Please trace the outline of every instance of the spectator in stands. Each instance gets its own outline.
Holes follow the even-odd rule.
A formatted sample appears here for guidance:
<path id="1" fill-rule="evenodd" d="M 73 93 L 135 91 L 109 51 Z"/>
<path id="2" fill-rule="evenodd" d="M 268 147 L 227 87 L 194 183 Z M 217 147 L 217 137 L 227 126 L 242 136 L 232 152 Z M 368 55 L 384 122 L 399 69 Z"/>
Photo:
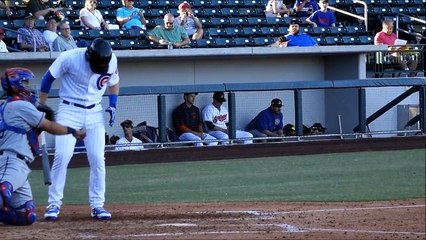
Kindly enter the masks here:
<path id="1" fill-rule="evenodd" d="M 300 33 L 300 28 L 297 20 L 293 19 L 290 23 L 289 29 L 289 33 L 286 35 L 282 37 L 278 38 L 278 40 L 274 43 L 268 46 L 275 47 L 290 47 L 301 46 L 299 47 L 316 46 L 317 42 L 311 37 L 308 34 L 304 33 Z"/>
<path id="2" fill-rule="evenodd" d="M 328 0 L 320 0 L 320 10 L 315 11 L 315 12 L 306 19 L 306 22 L 314 27 L 328 27 L 335 26 L 336 20 L 336 19 L 333 12 L 327 8 L 329 3 Z"/>
<path id="3" fill-rule="evenodd" d="M 6 16 L 10 16 L 12 13 L 8 5 L 2 0 L 0 0 L 0 8 L 5 9 L 5 12 Z"/>
<path id="4" fill-rule="evenodd" d="M 266 6 L 265 12 L 265 16 L 268 17 L 281 17 L 287 15 L 287 16 L 293 14 L 294 12 L 294 10 L 292 9 L 288 9 L 283 1 L 284 0 L 269 0 Z"/>
<path id="5" fill-rule="evenodd" d="M 190 41 L 189 37 L 184 28 L 180 25 L 174 26 L 173 24 L 174 20 L 174 16 L 168 12 L 164 17 L 164 25 L 162 26 L 159 25 L 157 26 L 149 32 L 147 38 L 152 41 L 160 45 L 167 45 L 169 42 L 173 44 L 173 47 L 183 47 L 187 46 Z"/>
<path id="6" fill-rule="evenodd" d="M 104 19 L 102 15 L 99 10 L 96 9 L 97 5 L 97 1 L 95 0 L 86 0 L 85 3 L 85 7 L 81 9 L 79 14 L 80 24 L 82 28 L 89 29 L 108 29 L 108 24 Z"/>
<path id="7" fill-rule="evenodd" d="M 20 50 L 33 51 L 34 47 L 34 42 L 33 38 L 35 39 L 36 49 L 36 51 L 42 52 L 47 51 L 49 51 L 49 47 L 41 32 L 38 30 L 34 28 L 35 22 L 35 17 L 32 15 L 30 15 L 24 18 L 24 26 L 18 29 L 18 32 L 22 34 L 18 34 L 17 38 L 17 42 L 19 45 Z M 23 34 L 27 34 L 25 35 L 21 35 Z"/>
<path id="8" fill-rule="evenodd" d="M 3 40 L 5 35 L 5 31 L 2 29 L 0 29 L 0 53 L 5 52 L 9 52 L 7 46 Z"/>
<path id="9" fill-rule="evenodd" d="M 135 137 L 133 137 L 133 122 L 130 120 L 125 120 L 120 124 L 123 129 L 124 135 L 124 136 L 119 139 L 118 140 L 115 144 L 120 146 L 115 147 L 115 150 L 123 151 L 130 150 L 139 151 L 144 149 L 143 144 L 142 146 L 142 141 Z"/>
<path id="10" fill-rule="evenodd" d="M 201 119 L 200 112 L 199 108 L 194 105 L 195 100 L 197 93 L 184 93 L 184 102 L 177 107 L 173 112 L 172 116 L 174 129 L 179 138 L 180 141 L 199 141 L 194 144 L 196 146 L 203 146 L 202 140 L 207 140 L 206 145 L 217 145 L 219 142 L 211 140 L 216 140 L 216 138 L 204 132 L 203 127 L 203 123 Z"/>
<path id="11" fill-rule="evenodd" d="M 53 2 L 54 1 L 44 0 L 29 0 L 27 4 L 26 11 L 26 15 L 30 15 L 30 14 L 34 15 L 36 19 L 44 19 L 46 20 L 51 18 L 55 18 L 56 21 L 62 21 L 65 17 L 66 16 L 60 11 L 64 9 L 61 7 L 54 7 Z"/>
<path id="12" fill-rule="evenodd" d="M 67 22 L 61 22 L 60 25 L 60 32 L 61 34 L 57 37 L 53 43 L 53 46 L 52 51 L 57 51 L 61 52 L 66 51 L 77 48 L 76 42 L 75 41 L 71 35 L 71 32 L 70 27 Z"/>
<path id="13" fill-rule="evenodd" d="M 248 125 L 246 130 L 251 133 L 252 133 L 254 137 L 284 137 L 283 128 L 283 115 L 281 111 L 282 105 L 282 101 L 276 98 L 271 101 L 271 105 L 267 108 L 259 113 Z M 264 141 L 266 140 L 261 140 Z"/>
<path id="14" fill-rule="evenodd" d="M 146 25 L 146 20 L 143 13 L 142 9 L 137 8 L 133 6 L 134 2 L 134 0 L 122 0 L 123 4 L 123 7 L 122 7 L 117 10 L 116 17 L 117 20 L 120 25 L 127 29 L 136 29 L 145 30 L 146 28 L 145 23 Z"/>
<path id="15" fill-rule="evenodd" d="M 201 39 L 203 36 L 203 29 L 201 21 L 195 16 L 190 5 L 190 4 L 185 1 L 178 6 L 179 13 L 180 15 L 174 19 L 174 25 L 177 26 L 179 25 L 183 27 L 190 38 L 194 40 Z"/>
<path id="16" fill-rule="evenodd" d="M 216 138 L 225 141 L 221 141 L 220 144 L 228 144 L 229 136 L 228 128 L 229 116 L 227 108 L 222 104 L 226 101 L 225 97 L 224 92 L 214 92 L 213 97 L 213 102 L 207 105 L 202 111 L 202 118 L 204 122 L 208 134 L 209 134 Z M 251 133 L 239 130 L 236 130 L 236 138 L 243 139 L 245 140 L 241 141 L 245 144 L 249 144 L 253 142 L 253 136 Z"/>
<path id="17" fill-rule="evenodd" d="M 319 5 L 318 4 L 315 0 L 296 0 L 293 9 L 294 7 L 294 12 L 296 13 L 297 17 L 307 17 L 311 15 L 314 12 L 320 9 Z"/>
<path id="18" fill-rule="evenodd" d="M 50 18 L 46 24 L 46 30 L 43 31 L 43 36 L 48 44 L 49 45 L 49 49 L 52 50 L 52 45 L 54 41 L 58 36 L 57 31 L 57 23 L 55 19 L 54 18 Z"/>
<path id="19" fill-rule="evenodd" d="M 385 19 L 382 23 L 382 30 L 375 35 L 374 40 L 374 45 L 380 45 L 384 44 L 389 46 L 391 50 L 402 47 L 404 46 L 393 47 L 397 38 L 396 34 L 393 32 L 394 24 L 392 19 Z M 411 70 L 413 71 L 417 69 L 418 60 L 417 61 L 411 57 L 411 53 L 406 53 L 400 52 L 402 53 L 395 53 L 388 55 L 390 62 L 399 63 L 401 69 L 406 70 Z M 417 72 L 409 72 L 408 76 L 412 77 L 416 76 Z"/>

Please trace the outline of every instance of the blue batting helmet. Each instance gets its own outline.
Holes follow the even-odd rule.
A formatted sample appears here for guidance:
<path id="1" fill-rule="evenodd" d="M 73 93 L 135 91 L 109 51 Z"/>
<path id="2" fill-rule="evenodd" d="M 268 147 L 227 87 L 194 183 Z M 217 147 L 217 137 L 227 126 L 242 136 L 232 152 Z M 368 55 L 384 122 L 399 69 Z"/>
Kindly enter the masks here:
<path id="1" fill-rule="evenodd" d="M 4 93 L 9 96 L 16 94 L 24 93 L 24 95 L 30 95 L 31 93 L 29 86 L 29 81 L 33 79 L 34 75 L 31 70 L 30 70 L 26 68 L 17 67 L 13 68 L 10 68 L 6 69 L 5 73 L 1 76 L 1 83 Z"/>

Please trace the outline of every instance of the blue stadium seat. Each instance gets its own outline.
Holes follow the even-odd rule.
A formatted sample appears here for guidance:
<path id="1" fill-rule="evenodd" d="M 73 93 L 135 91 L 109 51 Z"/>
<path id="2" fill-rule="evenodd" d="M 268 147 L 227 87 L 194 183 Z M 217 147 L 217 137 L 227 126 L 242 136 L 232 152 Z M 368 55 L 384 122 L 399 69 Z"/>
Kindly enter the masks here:
<path id="1" fill-rule="evenodd" d="M 359 36 L 357 41 L 355 43 L 359 45 L 368 45 L 373 44 L 374 40 L 372 36 Z"/>
<path id="2" fill-rule="evenodd" d="M 240 7 L 239 9 L 238 7 L 238 12 L 239 16 L 256 16 L 256 11 L 255 13 L 254 9 L 250 8 L 244 8 Z"/>
<path id="3" fill-rule="evenodd" d="M 65 9 L 64 14 L 67 17 L 65 18 L 72 19 L 78 19 L 79 17 L 79 11 L 75 10 L 66 10 Z"/>
<path id="4" fill-rule="evenodd" d="M 338 26 L 334 27 L 330 27 L 328 28 L 329 30 L 327 34 L 330 35 L 336 36 L 340 36 L 347 30 L 343 27 Z"/>
<path id="5" fill-rule="evenodd" d="M 204 9 L 200 11 L 198 15 L 200 16 L 209 17 L 216 17 L 221 15 L 220 12 L 220 10 L 215 8 L 204 8 Z"/>
<path id="6" fill-rule="evenodd" d="M 224 37 L 228 38 L 237 37 L 240 35 L 240 30 L 239 28 L 229 27 L 230 28 L 226 28 L 222 29 L 222 32 L 220 33 L 219 34 L 220 37 Z"/>
<path id="7" fill-rule="evenodd" d="M 259 26 L 259 27 L 263 26 L 267 26 L 269 24 L 267 23 L 265 18 L 257 17 L 250 17 L 248 18 L 247 19 L 247 25 L 254 26 Z"/>
<path id="8" fill-rule="evenodd" d="M 259 32 L 263 35 L 261 36 L 267 36 L 274 37 L 280 35 L 281 35 L 277 27 L 261 27 L 260 29 L 261 31 Z"/>
<path id="9" fill-rule="evenodd" d="M 339 37 L 335 36 L 327 36 L 326 35 L 325 40 L 326 45 L 340 45 L 341 43 L 341 41 Z"/>
<path id="10" fill-rule="evenodd" d="M 166 13 L 166 11 L 164 9 L 154 8 L 155 9 L 151 9 L 145 10 L 145 14 L 144 15 L 148 18 L 159 18 L 163 19 L 163 18 Z"/>
<path id="11" fill-rule="evenodd" d="M 125 31 L 127 30 L 116 29 L 112 29 L 114 30 L 108 30 L 108 34 L 106 35 L 102 35 L 105 37 L 103 38 L 112 39 L 118 39 L 125 35 Z"/>
<path id="12" fill-rule="evenodd" d="M 228 18 L 210 18 L 211 22 L 214 27 L 223 27 L 230 26 L 230 24 Z"/>
<path id="13" fill-rule="evenodd" d="M 244 6 L 244 4 L 243 0 L 227 0 L 227 6 L 239 7 L 242 6 L 240 7 Z"/>
<path id="14" fill-rule="evenodd" d="M 88 39 L 89 37 L 89 36 L 86 30 L 71 30 L 71 35 L 72 35 L 74 39 Z"/>
<path id="15" fill-rule="evenodd" d="M 227 7 L 228 5 L 227 0 L 210 0 L 210 6 L 215 7 Z"/>
<path id="16" fill-rule="evenodd" d="M 120 50 L 121 49 L 120 42 L 119 40 L 110 40 L 107 42 L 109 42 L 112 48 L 112 49 L 116 50 Z"/>
<path id="17" fill-rule="evenodd" d="M 229 19 L 228 17 L 229 24 L 232 26 L 239 26 L 244 25 L 245 22 L 247 22 L 247 19 L 242 17 L 230 17 Z"/>
<path id="18" fill-rule="evenodd" d="M 354 36 L 342 36 L 341 39 L 341 43 L 344 45 L 354 45 L 356 42 L 356 37 Z"/>
<path id="19" fill-rule="evenodd" d="M 284 35 L 288 33 L 288 27 L 278 27 L 278 32 L 282 35 Z"/>
<path id="20" fill-rule="evenodd" d="M 329 29 L 326 27 L 312 27 L 312 31 L 311 35 L 316 36 L 325 36 L 329 33 Z"/>
<path id="21" fill-rule="evenodd" d="M 226 17 L 231 17 L 229 16 L 234 17 L 239 16 L 239 12 L 238 9 L 231 7 L 222 7 L 219 11 L 219 16 Z"/>
<path id="22" fill-rule="evenodd" d="M 251 37 L 257 37 L 261 36 L 261 30 L 259 28 L 255 27 L 244 27 L 244 29 L 243 27 L 240 35 L 242 36 Z"/>
<path id="23" fill-rule="evenodd" d="M 85 4 L 84 1 L 80 0 L 65 0 L 65 6 L 70 7 L 73 9 L 81 9 L 84 5 Z"/>
<path id="24" fill-rule="evenodd" d="M 212 47 L 220 47 L 218 48 L 228 47 L 230 44 L 232 40 L 224 38 L 217 38 L 212 40 L 209 46 Z"/>
<path id="25" fill-rule="evenodd" d="M 24 23 L 24 20 L 22 19 L 15 19 L 11 21 L 13 21 L 13 22 L 12 26 L 17 29 L 22 27 Z"/>
<path id="26" fill-rule="evenodd" d="M 100 31 L 102 30 L 94 29 L 88 29 L 90 30 L 86 30 L 89 38 L 93 38 L 92 39 L 100 37 L 101 35 Z"/>
<path id="27" fill-rule="evenodd" d="M 206 29 L 205 28 L 206 36 L 213 38 L 215 38 L 219 36 L 219 28 L 215 27 L 214 28 L 210 28 Z"/>
<path id="28" fill-rule="evenodd" d="M 314 37 L 314 38 L 316 41 L 318 45 L 322 46 L 326 45 L 326 41 L 324 36 L 316 36 L 318 37 Z"/>
<path id="29" fill-rule="evenodd" d="M 275 40 L 270 38 L 266 38 L 256 37 L 258 38 L 253 38 L 253 43 L 249 43 L 249 44 L 253 44 L 255 46 L 265 46 L 273 43 L 274 41 Z"/>
<path id="30" fill-rule="evenodd" d="M 284 26 L 288 26 L 291 20 L 292 19 L 288 17 L 276 18 L 268 18 L 270 17 L 266 18 L 266 22 L 270 25 L 275 25 L 279 27 Z"/>
<path id="31" fill-rule="evenodd" d="M 206 0 L 194 0 L 190 1 L 190 2 L 193 8 L 201 8 L 207 5 L 209 5 L 209 2 Z"/>
<path id="32" fill-rule="evenodd" d="M 242 47 L 247 46 L 250 40 L 251 39 L 243 38 L 234 38 L 235 47 Z"/>
<path id="33" fill-rule="evenodd" d="M 191 40 L 190 45 L 191 47 L 196 48 L 205 48 L 209 47 L 210 41 L 211 40 L 205 39 L 200 39 L 196 40 Z"/>

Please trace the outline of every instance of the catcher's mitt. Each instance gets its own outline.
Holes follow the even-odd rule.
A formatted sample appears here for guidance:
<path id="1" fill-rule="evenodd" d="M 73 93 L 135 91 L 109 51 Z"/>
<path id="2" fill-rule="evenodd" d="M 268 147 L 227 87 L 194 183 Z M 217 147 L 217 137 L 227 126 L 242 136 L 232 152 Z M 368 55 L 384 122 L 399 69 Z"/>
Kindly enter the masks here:
<path id="1" fill-rule="evenodd" d="M 51 121 L 55 121 L 55 113 L 53 109 L 46 105 L 40 105 L 36 107 L 38 111 L 43 112 L 45 113 L 45 117 L 46 119 Z"/>

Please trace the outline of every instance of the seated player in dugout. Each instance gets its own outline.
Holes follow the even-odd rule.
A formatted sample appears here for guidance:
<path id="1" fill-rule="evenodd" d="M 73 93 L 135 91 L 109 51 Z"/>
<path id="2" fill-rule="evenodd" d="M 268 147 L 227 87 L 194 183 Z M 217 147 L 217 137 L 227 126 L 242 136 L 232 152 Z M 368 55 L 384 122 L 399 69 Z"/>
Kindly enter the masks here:
<path id="1" fill-rule="evenodd" d="M 228 127 L 229 119 L 229 114 L 226 106 L 222 103 L 226 102 L 224 92 L 219 91 L 213 93 L 213 102 L 209 104 L 203 109 L 202 113 L 202 117 L 208 133 L 218 139 L 223 140 L 219 144 L 229 144 L 229 131 Z M 253 135 L 247 131 L 236 130 L 236 139 L 243 139 L 237 142 L 242 142 L 245 144 L 249 144 L 253 142 Z"/>
<path id="2" fill-rule="evenodd" d="M 204 132 L 203 126 L 203 122 L 202 122 L 199 108 L 194 105 L 196 96 L 199 94 L 192 91 L 192 93 L 184 93 L 184 102 L 177 107 L 173 112 L 172 116 L 174 129 L 179 138 L 180 141 L 195 141 L 194 146 L 203 146 L 203 140 L 206 145 L 217 145 L 218 143 L 215 137 L 209 134 Z"/>
<path id="3" fill-rule="evenodd" d="M 247 131 L 251 133 L 255 137 L 262 138 L 273 137 L 275 138 L 284 136 L 283 129 L 283 115 L 281 109 L 283 105 L 280 99 L 276 98 L 271 101 L 271 105 L 267 108 L 260 112 L 247 126 Z M 271 141 L 282 140 L 280 139 L 272 139 Z M 266 139 L 261 139 L 262 142 L 266 142 Z"/>

